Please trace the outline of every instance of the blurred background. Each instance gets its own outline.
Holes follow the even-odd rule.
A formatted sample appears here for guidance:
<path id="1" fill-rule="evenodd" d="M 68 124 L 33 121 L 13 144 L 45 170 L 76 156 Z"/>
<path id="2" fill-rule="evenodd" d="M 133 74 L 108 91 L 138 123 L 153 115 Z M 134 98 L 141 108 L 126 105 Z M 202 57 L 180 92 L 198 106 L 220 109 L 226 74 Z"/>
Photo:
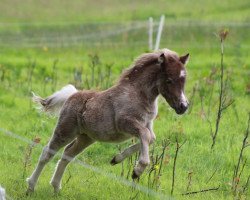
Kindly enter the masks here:
<path id="1" fill-rule="evenodd" d="M 165 20 L 161 43 L 161 47 L 165 47 L 184 50 L 192 48 L 201 50 L 206 49 L 206 51 L 216 46 L 214 35 L 220 29 L 225 27 L 229 29 L 233 38 L 230 43 L 231 47 L 249 49 L 249 27 L 250 19 L 249 12 L 250 3 L 246 0 L 203 1 L 184 0 L 172 1 L 159 0 L 153 1 L 142 0 L 134 1 L 127 0 L 123 1 L 103 0 L 98 1 L 84 0 L 66 1 L 68 0 L 40 1 L 28 0 L 22 1 L 14 0 L 10 1 L 2 0 L 0 3 L 0 46 L 8 48 L 41 48 L 46 51 L 48 48 L 71 47 L 81 47 L 82 50 L 91 49 L 98 47 L 104 48 L 112 46 L 123 48 L 143 49 L 148 51 L 148 17 L 154 18 L 154 33 L 156 33 L 160 16 L 165 15 Z"/>
<path id="2" fill-rule="evenodd" d="M 129 65 L 134 58 L 144 52 L 150 51 L 149 44 L 149 18 L 153 17 L 153 45 L 155 41 L 161 14 L 165 16 L 165 20 L 160 44 L 160 48 L 167 48 L 172 49 L 182 54 L 187 52 L 191 54 L 193 69 L 198 68 L 202 65 L 214 65 L 213 61 L 207 62 L 208 58 L 215 61 L 219 55 L 216 51 L 219 46 L 217 34 L 220 29 L 228 28 L 230 33 L 230 39 L 226 44 L 228 55 L 234 54 L 234 57 L 228 56 L 233 61 L 245 65 L 250 46 L 250 4 L 248 0 L 200 1 L 187 0 L 169 1 L 160 0 L 152 1 L 143 0 L 133 1 L 127 0 L 123 1 L 103 0 L 98 1 L 84 0 L 66 1 L 68 0 L 40 1 L 28 0 L 22 1 L 14 0 L 10 1 L 0 0 L 0 42 L 1 64 L 10 67 L 26 65 L 29 59 L 35 60 L 44 67 L 58 59 L 60 66 L 67 69 L 87 65 L 89 55 L 97 54 L 105 63 L 116 64 L 116 68 L 120 69 Z"/>
<path id="3" fill-rule="evenodd" d="M 1 63 L 15 66 L 23 64 L 29 59 L 33 59 L 40 60 L 40 65 L 45 65 L 50 60 L 58 59 L 61 66 L 69 65 L 83 65 L 89 54 L 97 54 L 105 61 L 109 63 L 115 63 L 116 58 L 120 60 L 127 66 L 137 56 L 146 51 L 150 50 L 148 45 L 149 17 L 153 17 L 153 44 L 155 44 L 155 40 L 161 15 L 165 15 L 165 20 L 161 39 L 160 48 L 169 48 L 181 53 L 190 52 L 194 67 L 199 67 L 204 57 L 216 58 L 217 52 L 214 50 L 219 47 L 216 33 L 223 28 L 229 29 L 230 33 L 230 39 L 226 44 L 228 52 L 236 54 L 238 58 L 243 56 L 242 65 L 249 51 L 250 45 L 249 39 L 250 25 L 250 4 L 248 0 L 202 1 L 185 0 L 171 1 L 158 0 L 154 1 L 141 0 L 135 1 L 126 0 L 124 1 L 102 0 L 98 1 L 84 0 L 66 1 L 68 0 L 40 1 L 28 0 L 22 1 L 14 0 L 10 1 L 2 0 L 0 3 L 0 41 Z M 123 67 L 118 64 L 118 68 Z"/>

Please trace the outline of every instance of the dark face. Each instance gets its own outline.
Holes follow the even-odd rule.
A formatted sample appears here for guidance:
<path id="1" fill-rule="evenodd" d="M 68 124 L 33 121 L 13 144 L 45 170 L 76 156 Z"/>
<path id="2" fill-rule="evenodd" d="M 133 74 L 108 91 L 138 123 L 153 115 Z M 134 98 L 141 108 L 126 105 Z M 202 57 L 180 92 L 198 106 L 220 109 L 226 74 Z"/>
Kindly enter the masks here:
<path id="1" fill-rule="evenodd" d="M 164 56 L 162 64 L 162 74 L 160 79 L 160 83 L 158 89 L 160 93 L 166 100 L 171 107 L 175 110 L 177 114 L 184 114 L 188 107 L 188 101 L 185 95 L 184 90 L 185 83 L 186 79 L 186 72 L 185 65 L 188 59 L 189 55 L 188 53 L 187 55 L 180 57 L 176 56 L 178 55 L 173 55 L 173 57 L 169 57 L 167 58 L 163 55 Z"/>

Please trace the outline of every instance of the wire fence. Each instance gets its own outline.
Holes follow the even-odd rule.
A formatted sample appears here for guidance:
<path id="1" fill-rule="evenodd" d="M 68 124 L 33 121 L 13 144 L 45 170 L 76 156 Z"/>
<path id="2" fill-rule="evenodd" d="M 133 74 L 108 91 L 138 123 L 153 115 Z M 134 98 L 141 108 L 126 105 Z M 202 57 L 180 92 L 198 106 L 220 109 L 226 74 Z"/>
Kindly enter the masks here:
<path id="1" fill-rule="evenodd" d="M 55 22 L 46 22 L 46 23 L 41 21 L 33 22 L 0 22 L 0 27 L 6 27 L 25 26 L 59 26 L 80 25 L 87 24 L 96 25 L 108 25 L 112 24 L 113 25 L 117 24 L 121 24 L 125 25 L 135 23 L 143 24 L 147 24 L 149 22 L 145 21 L 136 20 L 132 21 L 115 22 L 97 21 L 99 22 L 84 23 L 79 21 Z M 242 27 L 250 27 L 250 22 L 246 21 L 239 22 L 235 21 L 210 21 L 190 20 L 182 20 L 174 21 L 172 20 L 167 22 L 165 25 L 190 26 L 218 26 L 216 27 L 224 26 L 228 26 L 233 27 L 231 26 Z M 156 24 L 158 24 L 157 21 Z"/>
<path id="2" fill-rule="evenodd" d="M 92 165 L 86 163 L 78 159 L 73 159 L 73 162 L 79 165 L 84 168 L 92 171 L 96 173 L 106 177 L 122 184 L 125 186 L 130 187 L 138 191 L 150 196 L 155 197 L 162 199 L 174 199 L 173 197 L 166 195 L 139 184 L 133 181 L 130 181 L 120 176 L 118 176 L 115 174 L 105 171 L 102 169 Z M 3 128 L 0 128 L 0 132 L 5 135 L 10 136 L 8 137 L 14 138 L 18 140 L 38 147 L 43 150 L 43 146 L 40 144 L 35 143 L 35 142 L 20 135 L 10 131 Z M 56 154 L 56 156 L 60 156 L 61 158 L 62 154 L 61 153 L 57 153 L 51 150 L 50 149 L 51 153 Z M 72 158 L 68 157 L 65 158 L 67 159 L 72 160 Z M 11 199 L 9 195 L 8 197 L 6 194 L 7 199 Z"/>
<path id="3" fill-rule="evenodd" d="M 105 45 L 110 46 L 114 45 L 123 46 L 138 46 L 148 48 L 148 29 L 149 25 L 147 21 L 131 21 L 133 22 L 110 23 L 82 23 L 78 22 L 58 23 L 45 23 L 41 22 L 35 23 L 0 23 L 0 46 L 7 47 L 13 47 L 17 48 L 24 47 L 30 47 L 34 48 L 39 47 L 56 47 L 92 46 Z M 164 24 L 162 39 L 162 43 L 164 44 L 170 45 L 174 43 L 177 46 L 187 46 L 191 44 L 198 48 L 213 48 L 211 41 L 214 37 L 214 33 L 223 28 L 229 28 L 232 33 L 235 43 L 244 45 L 244 48 L 250 48 L 248 40 L 250 22 L 213 22 L 191 21 L 166 21 Z M 156 33 L 159 22 L 154 22 L 154 38 Z"/>
<path id="4" fill-rule="evenodd" d="M 0 44 L 3 46 L 10 46 L 37 47 L 41 46 L 56 47 L 75 46 L 86 45 L 91 45 L 94 43 L 112 43 L 114 44 L 121 41 L 121 36 L 126 38 L 126 34 L 137 34 L 144 31 L 147 27 L 147 23 L 132 23 L 130 24 L 93 24 L 71 25 L 59 26 L 61 25 L 49 26 L 27 26 L 12 30 L 10 29 L 5 29 L 0 32 Z"/>

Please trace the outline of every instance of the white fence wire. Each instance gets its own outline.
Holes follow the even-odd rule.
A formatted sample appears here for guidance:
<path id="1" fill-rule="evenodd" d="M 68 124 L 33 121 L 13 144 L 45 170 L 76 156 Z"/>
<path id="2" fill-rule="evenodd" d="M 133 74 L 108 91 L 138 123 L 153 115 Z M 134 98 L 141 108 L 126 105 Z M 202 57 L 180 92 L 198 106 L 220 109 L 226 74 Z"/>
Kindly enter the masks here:
<path id="1" fill-rule="evenodd" d="M 130 187 L 145 194 L 149 195 L 153 197 L 156 197 L 160 199 L 174 199 L 173 197 L 166 195 L 156 191 L 144 186 L 137 183 L 133 181 L 130 181 L 120 176 L 118 176 L 115 174 L 102 170 L 102 169 L 92 165 L 86 163 L 78 159 L 74 159 L 73 162 L 77 163 L 79 165 L 96 173 L 106 177 L 110 179 L 114 180 L 124 185 L 125 186 Z M 42 149 L 44 147 L 40 144 L 34 143 L 33 141 L 3 128 L 0 128 L 0 132 L 8 136 L 29 144 L 34 145 Z M 56 153 L 56 156 L 60 156 L 61 158 L 62 154 L 60 153 Z M 67 159 L 71 160 L 73 159 L 69 157 Z M 56 152 L 51 152 L 54 153 Z M 8 197 L 7 200 L 9 199 Z"/>
<path id="2" fill-rule="evenodd" d="M 131 21 L 133 22 L 109 23 L 81 23 L 77 22 L 61 23 L 41 23 L 43 22 L 35 23 L 0 23 L 0 46 L 9 47 L 55 47 L 86 46 L 109 45 L 107 46 L 116 45 L 130 45 L 148 48 L 148 29 L 149 25 L 147 21 Z M 248 33 L 244 31 L 249 31 L 250 23 L 248 22 L 213 22 L 191 21 L 168 21 L 166 18 L 162 36 L 166 44 L 180 40 L 189 41 L 200 48 L 208 48 L 200 42 L 195 42 L 199 34 L 208 40 L 210 37 L 214 37 L 213 33 L 219 29 L 224 28 L 234 29 L 237 34 L 237 39 L 243 41 L 242 36 L 243 35 Z M 154 25 L 154 33 L 156 32 L 159 25 L 158 21 Z M 247 49 L 250 45 L 242 42 Z"/>
<path id="3" fill-rule="evenodd" d="M 170 22 L 169 19 L 166 25 L 189 26 L 215 26 L 219 27 L 224 26 L 228 26 L 233 27 L 231 26 L 242 27 L 250 27 L 250 22 L 246 21 L 239 22 L 235 21 L 210 21 L 190 20 L 181 20 L 175 21 L 171 20 Z M 58 22 L 46 22 L 39 21 L 35 22 L 0 22 L 0 27 L 5 27 L 26 26 L 60 26 L 79 25 L 87 24 L 98 25 L 102 25 L 117 24 L 121 24 L 120 22 L 116 23 L 114 22 L 112 23 L 104 21 L 102 23 L 101 21 L 97 22 L 85 23 L 78 21 Z M 136 23 L 143 24 L 147 25 L 146 19 L 145 21 L 140 21 L 136 20 L 138 21 L 127 21 L 122 22 L 122 24 L 127 25 L 127 24 Z"/>

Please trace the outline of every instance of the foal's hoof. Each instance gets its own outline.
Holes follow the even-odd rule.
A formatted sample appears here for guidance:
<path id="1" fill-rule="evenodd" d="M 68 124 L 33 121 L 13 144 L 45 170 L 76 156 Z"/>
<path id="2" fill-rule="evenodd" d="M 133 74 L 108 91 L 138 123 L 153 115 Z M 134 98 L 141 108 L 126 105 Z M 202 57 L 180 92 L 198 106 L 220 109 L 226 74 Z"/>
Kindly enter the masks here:
<path id="1" fill-rule="evenodd" d="M 54 194 L 56 195 L 59 194 L 59 193 L 61 189 L 61 184 L 60 183 L 51 181 L 50 183 L 52 186 L 54 190 Z"/>
<path id="2" fill-rule="evenodd" d="M 119 163 L 117 162 L 116 161 L 115 156 L 110 162 L 111 165 L 115 165 Z"/>
<path id="3" fill-rule="evenodd" d="M 54 187 L 54 195 L 58 195 L 60 191 L 60 190 L 59 186 L 58 188 Z"/>
<path id="4" fill-rule="evenodd" d="M 26 193 L 26 196 L 32 195 L 30 194 L 34 193 L 34 189 L 30 188 L 29 187 L 26 191 L 25 195 Z"/>
<path id="5" fill-rule="evenodd" d="M 134 170 L 132 176 L 133 181 L 134 180 L 139 180 L 139 175 L 136 174 Z"/>

